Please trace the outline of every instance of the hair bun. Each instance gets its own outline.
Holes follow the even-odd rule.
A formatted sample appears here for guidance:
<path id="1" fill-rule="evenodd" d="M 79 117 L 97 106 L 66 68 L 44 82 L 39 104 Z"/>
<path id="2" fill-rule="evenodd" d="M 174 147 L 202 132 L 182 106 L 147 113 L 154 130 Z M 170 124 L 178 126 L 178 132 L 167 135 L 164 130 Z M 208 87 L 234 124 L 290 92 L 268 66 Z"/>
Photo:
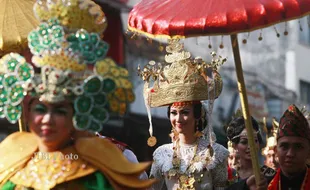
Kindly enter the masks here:
<path id="1" fill-rule="evenodd" d="M 233 127 L 229 125 L 228 124 L 226 131 L 227 136 L 230 141 L 235 135 L 235 133 L 234 135 L 235 131 L 234 127 Z"/>

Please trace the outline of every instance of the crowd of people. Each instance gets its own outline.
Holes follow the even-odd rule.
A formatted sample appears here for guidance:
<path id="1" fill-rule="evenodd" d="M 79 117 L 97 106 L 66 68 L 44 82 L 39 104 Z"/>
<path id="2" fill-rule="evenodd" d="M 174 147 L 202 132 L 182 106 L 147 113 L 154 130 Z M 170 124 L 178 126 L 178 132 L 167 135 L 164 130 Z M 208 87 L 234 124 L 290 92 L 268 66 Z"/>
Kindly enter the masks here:
<path id="1" fill-rule="evenodd" d="M 145 84 L 143 91 L 150 124 L 150 137 L 147 144 L 154 147 L 157 138 L 151 133 L 153 129 L 151 111 L 152 107 L 167 106 L 167 116 L 171 123 L 171 143 L 159 146 L 154 152 L 152 162 L 140 163 L 133 152 L 125 144 L 99 134 L 103 126 L 109 119 L 109 114 L 120 114 L 121 105 L 126 101 L 130 103 L 130 83 L 127 77 L 128 71 L 111 63 L 111 59 L 106 59 L 108 44 L 100 39 L 100 34 L 106 27 L 105 17 L 99 6 L 91 1 L 73 1 L 70 5 L 58 0 L 48 12 L 42 2 L 36 2 L 34 11 L 42 23 L 28 35 L 29 47 L 32 54 L 32 63 L 28 63 L 22 55 L 11 53 L 3 56 L 0 61 L 0 116 L 13 123 L 22 120 L 21 124 L 26 126 L 26 131 L 13 133 L 0 143 L 0 190 L 32 189 L 105 190 L 151 189 L 156 190 L 217 190 L 226 189 L 289 190 L 310 189 L 310 170 L 307 164 L 310 154 L 310 131 L 309 122 L 303 112 L 292 103 L 278 122 L 274 121 L 272 130 L 268 135 L 266 147 L 262 147 L 263 140 L 259 124 L 255 118 L 251 117 L 255 146 L 265 157 L 265 164 L 260 167 L 261 174 L 259 182 L 255 180 L 247 130 L 245 126 L 245 118 L 241 115 L 236 114 L 225 129 L 228 141 L 228 149 L 217 143 L 212 127 L 212 110 L 213 104 L 222 92 L 223 82 L 217 68 L 226 61 L 212 52 L 213 59 L 210 63 L 198 58 L 193 59 L 178 40 L 170 40 L 166 48 L 165 64 L 150 63 L 138 71 Z M 145 172 L 151 167 L 150 174 Z"/>

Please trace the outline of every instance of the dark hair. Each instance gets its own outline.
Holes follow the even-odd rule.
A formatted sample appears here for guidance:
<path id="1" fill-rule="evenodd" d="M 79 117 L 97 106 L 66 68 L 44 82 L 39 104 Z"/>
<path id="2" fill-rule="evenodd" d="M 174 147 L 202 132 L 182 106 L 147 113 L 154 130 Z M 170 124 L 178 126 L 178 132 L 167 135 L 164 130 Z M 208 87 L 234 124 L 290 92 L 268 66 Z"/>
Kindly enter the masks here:
<path id="1" fill-rule="evenodd" d="M 236 136 L 240 134 L 245 128 L 245 121 L 243 115 L 232 120 L 229 124 L 226 129 L 226 132 L 228 139 L 232 141 L 233 143 L 238 144 L 240 140 L 240 137 L 234 138 Z M 259 131 L 259 125 L 257 121 L 252 117 L 251 117 L 253 129 L 257 132 L 257 137 L 260 145 L 261 143 L 262 145 L 262 139 L 261 134 L 257 131 Z"/>
<path id="2" fill-rule="evenodd" d="M 206 127 L 207 123 L 207 119 L 205 118 L 203 123 L 201 117 L 202 117 L 201 113 L 202 109 L 202 104 L 200 103 L 197 104 L 193 104 L 192 107 L 193 105 L 194 117 L 195 119 L 199 120 L 198 126 L 198 130 L 201 131 Z M 171 105 L 169 105 L 167 111 L 167 115 L 170 120 L 170 113 Z"/>

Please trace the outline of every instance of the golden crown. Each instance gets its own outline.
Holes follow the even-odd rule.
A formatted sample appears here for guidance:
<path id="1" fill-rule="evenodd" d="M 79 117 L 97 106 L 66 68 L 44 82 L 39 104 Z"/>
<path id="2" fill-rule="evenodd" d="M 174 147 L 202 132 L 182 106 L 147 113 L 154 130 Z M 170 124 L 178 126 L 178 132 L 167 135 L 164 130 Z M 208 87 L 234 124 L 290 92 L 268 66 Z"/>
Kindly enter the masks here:
<path id="1" fill-rule="evenodd" d="M 266 132 L 266 147 L 262 149 L 262 153 L 263 155 L 267 155 L 268 154 L 268 150 L 273 149 L 277 144 L 277 132 L 279 125 L 279 124 L 276 120 L 274 117 L 272 120 L 272 128 L 269 135 L 268 134 L 268 130 L 264 132 Z"/>
<path id="2" fill-rule="evenodd" d="M 192 59 L 189 52 L 184 51 L 184 45 L 178 42 L 179 40 L 174 39 L 170 40 L 166 50 L 168 54 L 165 57 L 166 64 L 157 63 L 150 61 L 142 70 L 138 67 L 139 76 L 145 81 L 144 92 L 144 96 L 147 102 L 146 103 L 152 107 L 157 107 L 171 104 L 175 102 L 196 101 L 212 99 L 216 99 L 220 94 L 222 90 L 223 84 L 220 74 L 217 72 L 217 68 L 223 64 L 227 59 L 220 56 L 216 57 L 216 55 L 213 51 L 211 54 L 213 58 L 211 62 L 209 63 L 204 62 L 201 58 Z M 152 87 L 149 86 L 153 83 Z"/>

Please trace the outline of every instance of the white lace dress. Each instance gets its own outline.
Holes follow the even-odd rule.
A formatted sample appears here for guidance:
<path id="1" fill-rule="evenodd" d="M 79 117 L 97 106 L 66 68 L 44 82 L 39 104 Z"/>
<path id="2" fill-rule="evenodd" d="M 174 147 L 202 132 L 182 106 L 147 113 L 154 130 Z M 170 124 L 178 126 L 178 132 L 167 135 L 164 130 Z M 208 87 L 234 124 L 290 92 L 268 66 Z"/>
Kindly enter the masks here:
<path id="1" fill-rule="evenodd" d="M 207 164 L 205 160 L 208 155 L 208 148 L 209 142 L 201 138 L 198 142 L 197 153 L 202 159 L 194 164 L 196 171 L 195 175 L 195 179 L 199 178 L 202 176 L 200 184 L 197 180 L 194 185 L 196 190 L 218 190 L 225 189 L 227 182 L 227 160 L 229 153 L 227 149 L 221 145 L 215 143 L 213 146 L 214 153 L 213 158 L 211 162 Z M 153 155 L 153 159 L 154 161 L 151 169 L 150 176 L 155 178 L 159 180 L 152 188 L 154 190 L 177 190 L 179 186 L 177 177 L 172 177 L 168 180 L 168 171 L 173 167 L 172 163 L 173 155 L 173 143 L 163 145 L 156 149 Z M 195 148 L 195 144 L 192 145 L 180 144 L 181 164 L 180 169 L 182 173 L 185 172 L 192 159 L 194 155 Z"/>

